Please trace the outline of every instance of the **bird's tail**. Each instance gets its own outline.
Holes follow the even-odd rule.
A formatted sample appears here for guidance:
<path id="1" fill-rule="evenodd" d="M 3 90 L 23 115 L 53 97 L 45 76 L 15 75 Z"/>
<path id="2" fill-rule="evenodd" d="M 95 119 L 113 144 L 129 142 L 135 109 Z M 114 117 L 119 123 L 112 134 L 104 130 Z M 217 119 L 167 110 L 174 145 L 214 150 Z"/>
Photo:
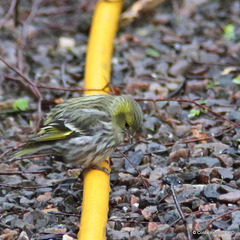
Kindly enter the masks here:
<path id="1" fill-rule="evenodd" d="M 43 153 L 44 150 L 49 149 L 49 146 L 48 146 L 44 144 L 37 144 L 39 145 L 33 144 L 27 144 L 27 145 L 22 148 L 23 149 L 17 150 L 12 156 L 12 160 L 13 158 L 17 158 L 27 155 L 32 155 L 36 153 Z"/>

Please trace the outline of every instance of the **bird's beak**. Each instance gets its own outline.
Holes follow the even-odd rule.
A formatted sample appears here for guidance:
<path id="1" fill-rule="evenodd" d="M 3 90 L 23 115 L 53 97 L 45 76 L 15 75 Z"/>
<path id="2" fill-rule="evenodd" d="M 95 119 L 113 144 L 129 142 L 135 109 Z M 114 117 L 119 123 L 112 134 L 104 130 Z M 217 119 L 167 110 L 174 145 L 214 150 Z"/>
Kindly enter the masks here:
<path id="1" fill-rule="evenodd" d="M 128 141 L 131 145 L 133 142 L 133 138 L 130 134 L 130 132 L 128 132 L 126 133 Z"/>

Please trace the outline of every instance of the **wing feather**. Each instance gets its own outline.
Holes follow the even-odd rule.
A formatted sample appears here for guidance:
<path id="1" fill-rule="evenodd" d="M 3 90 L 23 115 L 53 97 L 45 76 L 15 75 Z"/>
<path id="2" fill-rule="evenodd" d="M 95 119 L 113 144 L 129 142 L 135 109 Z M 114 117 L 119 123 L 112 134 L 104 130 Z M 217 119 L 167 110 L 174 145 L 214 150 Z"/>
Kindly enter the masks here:
<path id="1" fill-rule="evenodd" d="M 48 120 L 46 125 L 42 127 L 40 131 L 37 136 L 31 139 L 30 142 L 39 142 L 52 141 L 64 139 L 71 137 L 85 135 L 92 135 L 102 127 L 101 122 L 109 122 L 112 118 L 105 112 L 100 111 L 96 110 L 90 110 L 82 109 L 84 110 L 79 110 L 75 112 L 70 112 L 64 116 L 60 113 L 56 115 L 51 117 L 51 121 Z"/>

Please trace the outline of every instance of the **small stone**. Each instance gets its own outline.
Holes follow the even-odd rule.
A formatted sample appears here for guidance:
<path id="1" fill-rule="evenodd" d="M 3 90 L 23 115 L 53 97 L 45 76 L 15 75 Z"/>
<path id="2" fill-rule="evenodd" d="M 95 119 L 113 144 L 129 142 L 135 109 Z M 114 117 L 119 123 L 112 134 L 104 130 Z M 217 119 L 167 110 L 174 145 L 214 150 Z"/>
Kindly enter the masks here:
<path id="1" fill-rule="evenodd" d="M 52 228 L 45 228 L 44 231 L 46 233 L 63 234 L 64 234 L 68 231 L 67 230 L 66 228 L 60 228 L 54 227 Z"/>
<path id="2" fill-rule="evenodd" d="M 130 232 L 134 230 L 134 228 L 132 227 L 123 227 L 121 230 L 123 231 Z"/>
<path id="3" fill-rule="evenodd" d="M 240 199 L 240 191 L 238 190 L 224 194 L 221 195 L 216 198 L 220 201 L 222 201 L 235 203 L 238 202 Z"/>
<path id="4" fill-rule="evenodd" d="M 167 148 L 163 145 L 159 144 L 155 142 L 150 142 L 148 146 L 148 151 L 146 152 L 151 153 L 158 155 L 161 155 L 166 153 L 167 152 Z"/>
<path id="5" fill-rule="evenodd" d="M 76 44 L 75 39 L 68 37 L 60 37 L 58 40 L 58 47 L 61 49 L 65 49 L 67 50 L 71 48 L 75 47 Z"/>
<path id="6" fill-rule="evenodd" d="M 157 229 L 157 225 L 159 225 L 155 222 L 149 222 L 148 227 L 148 231 L 150 232 L 158 230 Z"/>
<path id="7" fill-rule="evenodd" d="M 155 168 L 153 171 L 151 171 L 149 178 L 150 181 L 154 181 L 158 180 L 162 178 L 163 174 L 161 170 L 163 168 L 160 167 Z"/>
<path id="8" fill-rule="evenodd" d="M 218 169 L 218 173 L 220 174 L 222 179 L 229 180 L 233 179 L 233 171 L 230 169 L 224 168 L 220 168 L 222 169 Z"/>
<path id="9" fill-rule="evenodd" d="M 137 197 L 133 195 L 131 195 L 130 198 L 130 203 L 133 204 L 139 203 L 139 197 Z"/>
<path id="10" fill-rule="evenodd" d="M 133 167 L 132 165 L 133 163 L 136 167 L 137 166 L 141 163 L 143 156 L 143 154 L 141 150 L 140 150 L 136 152 L 132 152 L 132 151 L 128 153 L 128 157 L 131 162 L 131 163 L 127 160 L 125 160 L 125 168 L 128 172 L 132 173 L 136 173 L 136 171 Z"/>
<path id="11" fill-rule="evenodd" d="M 238 223 L 234 223 L 232 224 L 228 227 L 227 231 L 232 231 L 236 233 L 239 233 L 240 230 L 239 225 Z M 240 235 L 239 238 L 235 238 L 236 239 L 240 239 Z M 236 235 L 234 236 L 236 237 Z"/>
<path id="12" fill-rule="evenodd" d="M 149 206 L 145 208 L 141 211 L 142 213 L 142 214 L 146 220 L 152 220 L 153 214 L 157 212 L 157 206 Z"/>
<path id="13" fill-rule="evenodd" d="M 125 231 L 109 230 L 111 231 L 107 231 L 107 239 L 116 239 L 114 240 L 121 239 L 129 239 L 129 233 Z"/>
<path id="14" fill-rule="evenodd" d="M 174 162 L 178 162 L 181 158 L 186 159 L 187 159 L 188 155 L 188 153 L 187 149 L 183 148 L 180 149 L 176 151 L 171 152 L 169 156 L 169 159 L 170 163 Z"/>
<path id="15" fill-rule="evenodd" d="M 217 156 L 218 156 L 224 153 L 224 151 L 226 151 L 229 147 L 229 146 L 220 142 L 212 142 L 214 143 L 210 143 L 196 144 L 194 147 L 194 149 L 201 149 L 202 151 L 205 150 L 209 151 Z"/>
<path id="16" fill-rule="evenodd" d="M 148 231 L 151 232 L 156 231 L 160 232 L 164 232 L 166 230 L 170 227 L 168 224 L 162 224 L 154 222 L 149 222 L 148 227 Z"/>
<path id="17" fill-rule="evenodd" d="M 7 202 L 4 202 L 2 206 L 2 207 L 4 210 L 8 210 L 12 209 L 15 205 L 15 204 Z"/>
<path id="18" fill-rule="evenodd" d="M 199 209 L 199 207 L 203 205 L 205 202 L 203 200 L 199 199 L 194 199 L 192 202 L 192 209 L 194 210 Z"/>
<path id="19" fill-rule="evenodd" d="M 18 240 L 29 240 L 29 238 L 26 232 L 24 231 L 22 231 L 17 239 Z"/>
<path id="20" fill-rule="evenodd" d="M 62 239 L 65 240 L 73 240 L 76 239 L 72 237 L 67 234 L 64 234 Z"/>
<path id="21" fill-rule="evenodd" d="M 218 158 L 223 166 L 226 167 L 232 167 L 233 163 L 233 158 L 230 156 L 226 154 L 222 154 L 218 156 Z"/>
<path id="22" fill-rule="evenodd" d="M 208 221 L 205 221 L 201 219 L 194 219 L 193 222 L 193 234 L 196 234 L 196 232 L 203 231 L 205 229 L 207 229 L 208 225 Z"/>
<path id="23" fill-rule="evenodd" d="M 189 125 L 178 125 L 180 126 L 175 126 L 174 133 L 175 131 L 176 136 L 180 138 L 183 137 L 189 133 L 190 133 L 191 129 L 191 126 Z"/>
<path id="24" fill-rule="evenodd" d="M 215 209 L 217 209 L 216 204 L 217 203 L 213 203 L 211 204 L 203 204 L 199 206 L 199 211 L 203 211 L 203 212 L 205 211 L 208 212 L 206 211 L 210 212 L 214 210 Z"/>
<path id="25" fill-rule="evenodd" d="M 140 209 L 144 209 L 146 207 L 150 205 L 152 205 L 156 206 L 157 204 L 157 200 L 153 198 L 148 197 L 150 196 L 145 196 L 143 194 L 140 198 L 139 207 Z"/>
<path id="26" fill-rule="evenodd" d="M 26 207 L 30 206 L 29 205 L 32 201 L 25 197 L 21 197 L 20 200 L 20 205 Z"/>
<path id="27" fill-rule="evenodd" d="M 217 184 L 208 184 L 204 189 L 204 195 L 205 197 L 214 199 L 218 198 L 219 194 L 220 195 L 217 191 L 217 190 L 219 187 L 219 185 Z"/>
<path id="28" fill-rule="evenodd" d="M 218 239 L 231 240 L 232 238 L 232 232 L 226 231 L 219 231 L 217 230 L 212 233 L 213 239 Z"/>
<path id="29" fill-rule="evenodd" d="M 209 157 L 198 157 L 196 158 L 190 158 L 189 161 L 189 165 L 192 166 L 198 167 L 201 168 L 206 168 L 210 167 L 209 168 L 217 166 L 220 166 L 220 162 L 217 158 Z"/>
<path id="30" fill-rule="evenodd" d="M 240 179 L 240 169 L 236 169 L 234 172 L 234 178 L 236 179 Z"/>
<path id="31" fill-rule="evenodd" d="M 186 94 L 190 93 L 201 92 L 205 90 L 206 89 L 207 81 L 197 80 L 190 80 L 192 81 L 187 81 L 186 86 Z"/>
<path id="32" fill-rule="evenodd" d="M 175 76 L 182 75 L 186 70 L 189 65 L 189 62 L 186 60 L 182 59 L 180 60 L 179 60 L 170 67 L 169 72 L 170 75 Z"/>
<path id="33" fill-rule="evenodd" d="M 45 202 L 52 198 L 51 193 L 52 192 L 46 192 L 45 194 L 41 195 L 40 195 L 35 199 L 39 202 Z"/>
<path id="34" fill-rule="evenodd" d="M 7 228 L 8 229 L 4 229 L 2 234 L 0 235 L 0 239 L 3 240 L 12 240 L 16 239 L 17 235 L 18 235 L 18 231 L 9 229 Z"/>
<path id="35" fill-rule="evenodd" d="M 184 232 L 179 232 L 181 233 L 178 233 L 174 239 L 177 240 L 188 240 L 189 239 Z"/>
<path id="36" fill-rule="evenodd" d="M 200 183 L 204 184 L 208 184 L 210 183 L 210 179 L 211 179 L 210 175 L 212 171 L 212 168 L 207 168 L 203 169 L 200 169 L 199 172 L 198 177 L 197 177 Z"/>
<path id="37" fill-rule="evenodd" d="M 6 224 L 12 224 L 10 223 L 14 220 L 12 219 L 15 219 L 15 216 L 13 215 L 7 215 L 6 217 L 2 219 L 2 222 Z"/>
<path id="38" fill-rule="evenodd" d="M 228 226 L 229 228 L 229 223 L 224 221 L 214 221 L 212 224 L 214 229 L 218 229 L 227 230 Z"/>

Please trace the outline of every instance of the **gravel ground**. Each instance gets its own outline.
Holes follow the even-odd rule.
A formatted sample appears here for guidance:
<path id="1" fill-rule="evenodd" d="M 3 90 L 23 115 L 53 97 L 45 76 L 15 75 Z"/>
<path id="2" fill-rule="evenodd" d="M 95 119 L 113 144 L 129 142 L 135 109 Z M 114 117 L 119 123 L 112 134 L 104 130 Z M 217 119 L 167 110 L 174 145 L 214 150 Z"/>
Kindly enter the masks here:
<path id="1" fill-rule="evenodd" d="M 135 139 L 133 144 L 126 143 L 119 148 L 137 168 L 135 168 L 117 152 L 112 155 L 111 188 L 107 229 L 107 240 L 203 239 L 240 239 L 240 153 L 239 149 L 240 135 L 240 8 L 240 1 L 213 1 L 207 0 L 181 1 L 166 1 L 153 9 L 143 9 L 137 18 L 120 28 L 115 41 L 112 63 L 112 89 L 114 94 L 131 94 L 138 100 L 144 112 L 144 128 L 142 134 Z M 19 146 L 34 135 L 39 122 L 38 105 L 40 94 L 42 98 L 42 119 L 53 106 L 65 99 L 82 96 L 82 91 L 69 91 L 83 88 L 83 82 L 87 41 L 95 1 L 31 1 L 23 0 L 18 3 L 17 11 L 12 11 L 15 17 L 3 18 L 13 1 L 3 0 L 0 4 L 0 55 L 6 62 L 19 71 L 30 80 L 31 85 L 12 69 L 0 61 L 0 240 L 25 239 L 64 239 L 76 239 L 81 212 L 82 190 L 82 182 L 79 169 L 73 169 L 54 156 L 37 155 L 32 158 L 26 157 L 10 161 L 10 150 Z M 131 10 L 131 3 L 126 2 L 123 10 Z"/>

